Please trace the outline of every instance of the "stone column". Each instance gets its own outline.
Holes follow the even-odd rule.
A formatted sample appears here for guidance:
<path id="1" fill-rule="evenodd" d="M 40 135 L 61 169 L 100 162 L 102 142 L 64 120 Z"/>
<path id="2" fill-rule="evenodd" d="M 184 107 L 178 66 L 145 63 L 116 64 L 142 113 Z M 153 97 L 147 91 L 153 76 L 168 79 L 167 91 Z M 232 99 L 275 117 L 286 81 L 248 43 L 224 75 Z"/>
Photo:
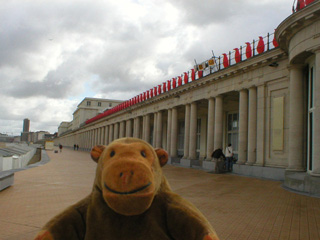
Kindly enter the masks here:
<path id="1" fill-rule="evenodd" d="M 266 104 L 266 100 L 265 85 L 259 85 L 257 89 L 257 97 L 258 95 L 257 102 L 257 146 L 256 161 L 255 165 L 259 166 L 263 166 L 264 164 L 264 160 L 265 152 L 264 148 L 265 144 L 265 124 Z"/>
<path id="2" fill-rule="evenodd" d="M 157 126 L 156 137 L 157 135 L 156 140 L 156 146 L 157 148 L 161 148 L 162 146 L 162 113 L 160 110 L 157 114 Z"/>
<path id="3" fill-rule="evenodd" d="M 116 123 L 114 125 L 114 140 L 118 139 L 119 137 L 119 125 L 120 124 Z"/>
<path id="4" fill-rule="evenodd" d="M 239 164 L 245 164 L 247 160 L 247 151 L 248 131 L 248 94 L 246 89 L 242 89 L 241 91 L 240 89 L 239 118 L 239 129 L 238 154 L 238 158 L 239 158 L 237 162 Z"/>
<path id="5" fill-rule="evenodd" d="M 137 116 L 134 120 L 133 137 L 138 138 L 140 137 L 140 118 L 138 117 Z"/>
<path id="6" fill-rule="evenodd" d="M 313 52 L 315 52 L 315 57 L 314 80 L 314 112 L 313 110 L 314 118 L 314 131 L 313 154 L 313 163 L 312 170 L 311 174 L 315 176 L 320 176 L 320 149 L 318 145 L 320 141 L 320 48 Z"/>
<path id="7" fill-rule="evenodd" d="M 114 133 L 114 128 L 113 124 L 110 124 L 109 127 L 109 144 L 113 141 Z"/>
<path id="8" fill-rule="evenodd" d="M 130 119 L 126 121 L 126 137 L 132 137 L 132 123 L 131 119 Z"/>
<path id="9" fill-rule="evenodd" d="M 168 109 L 168 113 L 167 126 L 167 145 L 166 149 L 170 157 L 171 153 L 171 134 L 172 118 L 172 109 Z"/>
<path id="10" fill-rule="evenodd" d="M 304 134 L 303 127 L 303 117 L 304 113 L 303 104 L 304 100 L 303 95 L 303 82 L 304 78 L 303 73 L 303 67 L 299 65 L 292 65 L 289 70 L 290 72 L 290 81 L 289 86 L 290 96 L 289 109 L 290 107 L 289 120 L 289 162 L 287 170 L 292 171 L 304 171 L 303 164 L 303 150 L 304 142 L 303 138 Z"/>
<path id="11" fill-rule="evenodd" d="M 97 131 L 97 141 L 96 145 L 101 145 L 101 128 L 98 128 Z"/>
<path id="12" fill-rule="evenodd" d="M 109 140 L 109 126 L 105 126 L 106 131 L 105 136 L 105 140 L 104 140 L 106 145 L 108 145 L 110 143 Z"/>
<path id="13" fill-rule="evenodd" d="M 123 121 L 120 122 L 119 137 L 121 138 L 125 137 L 125 122 Z"/>
<path id="14" fill-rule="evenodd" d="M 214 150 L 221 148 L 223 151 L 222 147 L 223 149 L 223 97 L 221 96 L 217 96 L 215 100 L 215 114 L 214 133 Z"/>
<path id="15" fill-rule="evenodd" d="M 171 140 L 171 157 L 177 157 L 177 149 L 178 131 L 178 115 L 177 108 L 173 108 L 172 111 L 172 115 L 171 132 L 170 136 Z"/>
<path id="16" fill-rule="evenodd" d="M 214 98 L 210 98 L 208 101 L 208 121 L 207 126 L 208 124 L 207 133 L 207 148 L 206 159 L 207 161 L 211 161 L 212 159 L 211 155 L 214 149 L 214 128 L 215 124 L 214 124 L 215 106 L 215 100 Z"/>
<path id="17" fill-rule="evenodd" d="M 189 147 L 190 129 L 190 104 L 186 104 L 185 107 L 185 126 L 184 143 L 184 154 L 183 159 L 188 159 L 189 157 Z"/>
<path id="18" fill-rule="evenodd" d="M 191 160 L 195 160 L 196 158 L 196 147 L 197 121 L 197 104 L 198 103 L 194 102 L 192 104 L 191 102 L 190 119 L 190 129 L 189 148 L 189 159 Z"/>
<path id="19" fill-rule="evenodd" d="M 256 161 L 256 152 L 257 122 L 257 91 L 256 87 L 252 87 L 250 88 L 249 89 L 249 111 L 248 132 L 248 160 L 247 164 L 249 165 L 253 165 Z"/>
<path id="20" fill-rule="evenodd" d="M 149 143 L 150 143 L 150 114 L 147 114 L 145 117 L 145 125 L 144 123 L 145 127 L 145 141 Z"/>
<path id="21" fill-rule="evenodd" d="M 157 141 L 157 115 L 159 114 L 155 113 L 154 112 L 154 117 L 153 132 L 153 143 L 152 143 L 154 147 L 156 147 Z"/>

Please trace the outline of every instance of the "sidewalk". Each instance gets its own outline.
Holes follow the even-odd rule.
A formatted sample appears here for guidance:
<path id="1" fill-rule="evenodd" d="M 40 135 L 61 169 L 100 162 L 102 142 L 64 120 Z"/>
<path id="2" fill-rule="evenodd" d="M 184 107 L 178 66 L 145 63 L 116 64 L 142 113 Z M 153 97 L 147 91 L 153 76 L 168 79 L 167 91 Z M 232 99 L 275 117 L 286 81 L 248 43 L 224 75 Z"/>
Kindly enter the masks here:
<path id="1" fill-rule="evenodd" d="M 284 190 L 281 186 L 281 182 L 242 177 L 229 174 L 217 175 L 204 172 L 200 170 L 176 167 L 169 165 L 164 167 L 164 172 L 173 190 L 192 202 L 203 212 L 212 224 L 221 239 L 236 240 L 290 239 L 313 240 L 320 239 L 320 199 L 301 195 Z M 15 173 L 14 185 L 0 192 L 0 240 L 17 240 L 32 239 L 39 230 L 48 220 L 68 206 L 83 198 L 91 192 L 95 171 L 96 164 L 91 160 L 88 152 L 75 151 L 67 149 L 63 149 L 62 153 L 47 152 L 52 161 L 44 165 Z"/>

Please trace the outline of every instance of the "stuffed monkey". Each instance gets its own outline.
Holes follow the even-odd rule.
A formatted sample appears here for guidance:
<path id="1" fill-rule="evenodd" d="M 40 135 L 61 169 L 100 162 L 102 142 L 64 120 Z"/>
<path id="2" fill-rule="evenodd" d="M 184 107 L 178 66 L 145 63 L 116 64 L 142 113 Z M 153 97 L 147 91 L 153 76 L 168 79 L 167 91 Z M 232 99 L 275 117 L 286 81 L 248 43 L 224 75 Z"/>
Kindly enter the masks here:
<path id="1" fill-rule="evenodd" d="M 89 240 L 205 240 L 215 240 L 219 239 L 208 221 L 195 206 L 172 191 L 161 169 L 168 161 L 168 153 L 162 149 L 155 149 L 144 141 L 134 138 L 121 138 L 106 146 L 95 146 L 91 151 L 91 158 L 97 162 L 96 175 L 92 191 L 87 197 L 65 210 L 48 222 L 38 234 L 35 240 L 78 240 L 82 239 Z"/>

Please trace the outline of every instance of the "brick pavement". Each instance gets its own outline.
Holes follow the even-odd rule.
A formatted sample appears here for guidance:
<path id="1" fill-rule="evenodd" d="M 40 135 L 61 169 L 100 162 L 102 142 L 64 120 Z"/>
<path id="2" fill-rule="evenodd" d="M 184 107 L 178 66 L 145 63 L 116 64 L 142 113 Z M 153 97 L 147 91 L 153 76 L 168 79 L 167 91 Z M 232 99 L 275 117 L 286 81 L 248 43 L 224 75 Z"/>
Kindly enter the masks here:
<path id="1" fill-rule="evenodd" d="M 306 240 L 313 240 L 320 239 L 320 199 L 301 195 L 284 190 L 281 186 L 281 182 L 243 177 L 230 174 L 217 175 L 194 169 L 183 168 L 169 165 L 164 167 L 164 172 L 172 186 L 173 190 L 192 202 L 205 214 L 216 230 L 221 240 L 261 240 L 268 239 L 273 240 L 284 239 L 293 240 L 297 239 Z M 78 201 L 91 192 L 95 171 L 95 163 L 91 161 L 88 152 L 75 151 L 64 148 L 62 153 L 47 152 L 52 161 L 44 165 L 15 173 L 15 181 L 14 185 L 0 192 L 0 240 L 17 240 L 32 239 L 39 229 L 52 217 L 68 206 Z"/>

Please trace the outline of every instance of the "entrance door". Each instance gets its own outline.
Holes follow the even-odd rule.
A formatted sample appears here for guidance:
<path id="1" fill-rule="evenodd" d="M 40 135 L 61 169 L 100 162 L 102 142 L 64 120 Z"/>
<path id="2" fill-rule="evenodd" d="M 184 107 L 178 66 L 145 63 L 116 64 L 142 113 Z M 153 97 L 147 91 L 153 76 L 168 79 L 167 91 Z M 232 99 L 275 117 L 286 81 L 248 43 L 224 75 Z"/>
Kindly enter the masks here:
<path id="1" fill-rule="evenodd" d="M 232 145 L 234 156 L 237 160 L 238 158 L 238 137 L 239 121 L 238 112 L 231 112 L 227 114 L 227 132 L 226 145 L 227 147 L 229 143 Z"/>
<path id="2" fill-rule="evenodd" d="M 314 136 L 313 132 L 314 128 L 314 66 L 313 64 L 309 66 L 308 81 L 308 131 L 307 152 L 307 167 L 308 171 L 312 171 L 314 152 L 313 150 L 314 146 Z"/>

